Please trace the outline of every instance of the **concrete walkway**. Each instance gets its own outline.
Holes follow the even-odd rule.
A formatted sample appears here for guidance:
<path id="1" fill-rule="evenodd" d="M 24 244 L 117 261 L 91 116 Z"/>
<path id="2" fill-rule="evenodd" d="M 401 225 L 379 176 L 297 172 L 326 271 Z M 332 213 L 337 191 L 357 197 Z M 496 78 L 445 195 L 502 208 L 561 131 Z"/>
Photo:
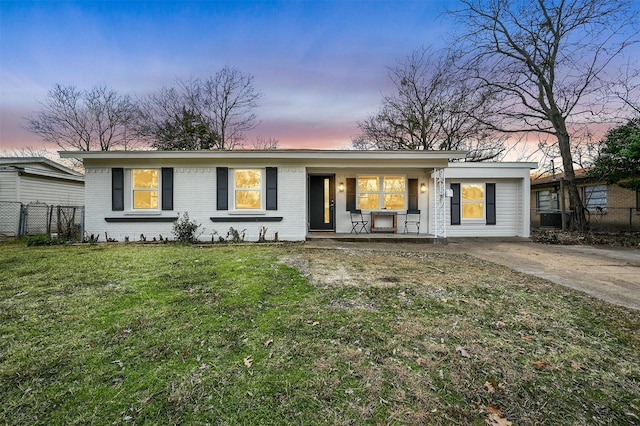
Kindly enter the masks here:
<path id="1" fill-rule="evenodd" d="M 307 242 L 308 247 L 344 247 L 369 249 L 466 253 L 472 256 L 506 266 L 517 271 L 549 280 L 549 281 L 581 291 L 608 302 L 640 311 L 640 249 L 610 247 L 546 245 L 522 240 L 504 241 L 473 239 L 451 240 L 446 244 L 414 243 L 388 243 L 342 242 L 326 240 Z"/>

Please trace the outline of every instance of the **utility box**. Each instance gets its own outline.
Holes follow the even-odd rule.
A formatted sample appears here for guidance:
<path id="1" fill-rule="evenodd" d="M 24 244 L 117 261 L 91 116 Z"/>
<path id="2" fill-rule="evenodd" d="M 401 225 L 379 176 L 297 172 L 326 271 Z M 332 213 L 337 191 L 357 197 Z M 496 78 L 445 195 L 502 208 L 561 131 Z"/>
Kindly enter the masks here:
<path id="1" fill-rule="evenodd" d="M 540 227 L 562 229 L 562 216 L 561 212 L 540 212 Z"/>

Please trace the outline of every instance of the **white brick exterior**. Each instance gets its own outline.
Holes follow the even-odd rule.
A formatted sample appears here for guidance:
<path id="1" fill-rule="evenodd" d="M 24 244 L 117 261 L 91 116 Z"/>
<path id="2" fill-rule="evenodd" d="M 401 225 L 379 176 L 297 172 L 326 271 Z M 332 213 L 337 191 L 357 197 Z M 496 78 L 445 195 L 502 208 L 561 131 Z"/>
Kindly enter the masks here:
<path id="1" fill-rule="evenodd" d="M 87 234 L 99 235 L 101 241 L 105 241 L 105 233 L 111 238 L 122 241 L 127 237 L 131 241 L 138 241 L 142 233 L 147 240 L 160 237 L 173 239 L 173 224 L 169 222 L 106 222 L 105 218 L 165 217 L 169 218 L 188 213 L 190 219 L 201 225 L 198 231 L 200 241 L 210 241 L 220 236 L 225 237 L 231 227 L 241 232 L 245 230 L 245 241 L 257 241 L 262 227 L 267 227 L 266 240 L 273 240 L 277 231 L 279 241 L 298 241 L 306 238 L 306 189 L 306 175 L 304 166 L 277 166 L 272 163 L 266 164 L 243 164 L 224 164 L 231 170 L 235 167 L 250 168 L 278 167 L 278 211 L 241 212 L 232 210 L 216 210 L 216 167 L 212 164 L 204 164 L 200 167 L 189 167 L 184 164 L 174 168 L 174 210 L 138 213 L 130 210 L 130 196 L 125 195 L 125 211 L 111 211 L 111 167 L 87 167 L 85 172 L 86 196 L 85 229 Z M 256 217 L 283 217 L 281 222 L 243 222 L 242 218 L 247 216 Z M 149 163 L 133 165 L 129 168 L 157 168 L 170 166 L 167 164 Z M 231 220 L 238 217 L 238 221 L 213 222 L 211 217 Z"/>
<path id="2" fill-rule="evenodd" d="M 257 241 L 262 227 L 267 227 L 266 240 L 274 240 L 276 232 L 280 241 L 305 241 L 308 232 L 309 212 L 308 176 L 312 175 L 335 176 L 335 233 L 351 233 L 351 222 L 347 206 L 347 192 L 338 190 L 339 185 L 362 175 L 375 175 L 379 176 L 400 175 L 410 179 L 417 179 L 419 188 L 424 185 L 428 190 L 418 192 L 418 207 L 421 211 L 420 234 L 434 234 L 433 217 L 435 208 L 434 186 L 431 174 L 435 168 L 444 168 L 447 186 L 452 182 L 491 182 L 496 184 L 496 225 L 466 222 L 456 226 L 450 224 L 449 198 L 446 207 L 446 236 L 457 237 L 498 236 L 529 236 L 529 169 L 536 165 L 531 163 L 449 163 L 449 159 L 461 158 L 465 154 L 460 152 L 338 151 L 281 150 L 275 151 L 140 152 L 88 152 L 60 153 L 64 157 L 83 158 L 86 170 L 85 227 L 87 234 L 99 235 L 102 242 L 106 236 L 122 242 L 126 237 L 131 241 L 139 240 L 142 234 L 148 240 L 161 237 L 174 239 L 171 220 L 184 212 L 200 225 L 200 240 L 205 241 L 225 237 L 230 227 L 245 233 L 245 241 Z M 256 169 L 277 168 L 277 210 L 239 211 L 233 209 L 233 182 L 229 179 L 228 210 L 217 210 L 217 167 L 228 168 L 230 177 L 234 169 Z M 138 168 L 173 168 L 173 210 L 135 211 L 131 210 L 131 193 L 130 170 Z M 124 211 L 112 211 L 112 168 L 124 168 Z M 404 223 L 399 216 L 398 231 L 402 233 Z M 267 194 L 263 180 L 263 197 Z"/>

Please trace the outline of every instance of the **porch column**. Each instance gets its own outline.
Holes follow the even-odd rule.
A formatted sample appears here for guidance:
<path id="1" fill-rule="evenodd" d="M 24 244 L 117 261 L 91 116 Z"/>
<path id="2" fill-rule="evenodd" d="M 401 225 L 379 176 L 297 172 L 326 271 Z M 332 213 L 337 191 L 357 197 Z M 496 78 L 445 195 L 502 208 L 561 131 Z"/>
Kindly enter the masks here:
<path id="1" fill-rule="evenodd" d="M 432 176 L 434 180 L 434 233 L 436 238 L 446 238 L 446 190 L 444 168 L 435 168 L 433 171 Z"/>

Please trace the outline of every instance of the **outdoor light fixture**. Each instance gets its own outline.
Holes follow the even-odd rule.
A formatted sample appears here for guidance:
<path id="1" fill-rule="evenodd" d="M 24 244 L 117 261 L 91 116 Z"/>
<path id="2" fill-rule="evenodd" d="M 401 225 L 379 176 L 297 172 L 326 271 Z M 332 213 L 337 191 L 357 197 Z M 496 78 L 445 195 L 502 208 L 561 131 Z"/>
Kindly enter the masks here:
<path id="1" fill-rule="evenodd" d="M 423 183 L 421 183 L 420 190 L 421 193 L 425 193 L 427 188 L 426 189 L 426 185 L 423 181 Z"/>
<path id="2" fill-rule="evenodd" d="M 340 182 L 339 185 L 339 192 L 344 192 L 345 187 L 343 182 Z"/>

